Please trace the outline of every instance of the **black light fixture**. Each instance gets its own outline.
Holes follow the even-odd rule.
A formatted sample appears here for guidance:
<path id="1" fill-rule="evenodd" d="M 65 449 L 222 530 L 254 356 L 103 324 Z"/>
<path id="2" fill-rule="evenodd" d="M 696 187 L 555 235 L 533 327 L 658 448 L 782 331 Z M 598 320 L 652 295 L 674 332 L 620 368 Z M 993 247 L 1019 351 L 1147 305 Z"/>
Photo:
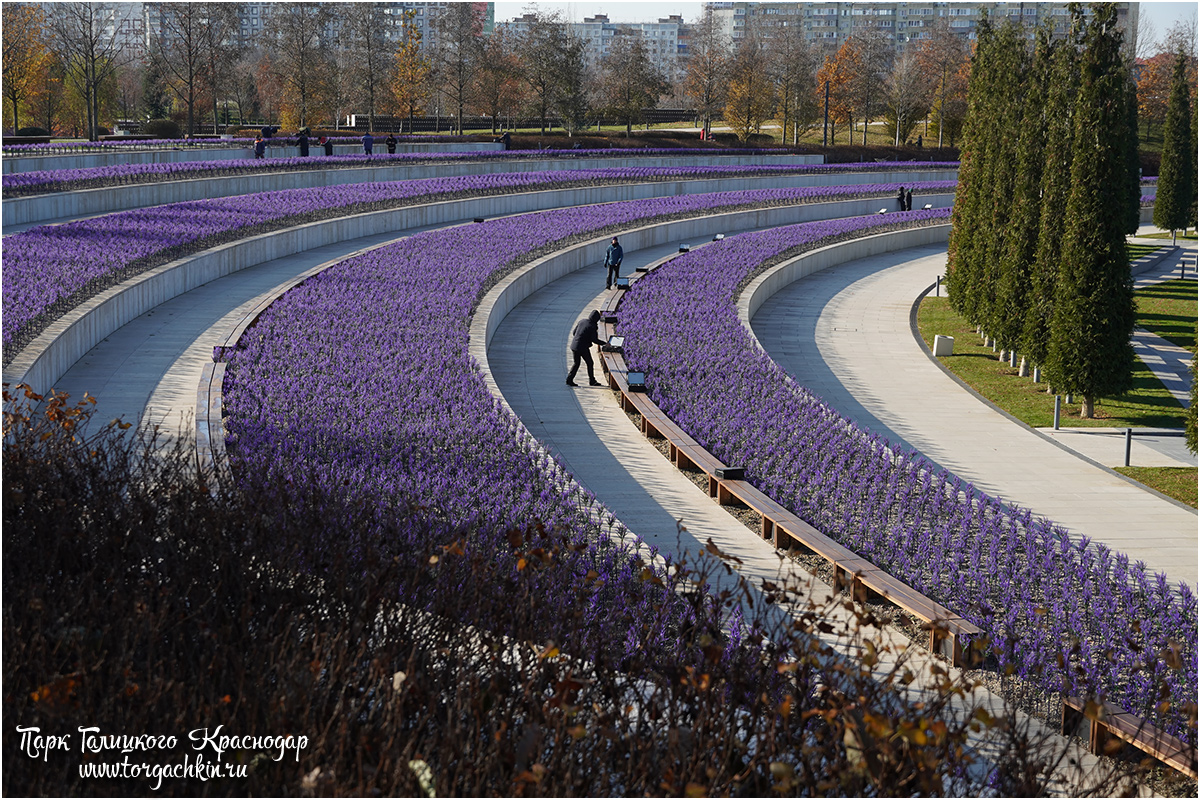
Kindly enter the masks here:
<path id="1" fill-rule="evenodd" d="M 712 241 L 714 241 L 714 242 L 723 240 L 726 236 L 722 233 L 718 233 L 713 237 Z"/>
<path id="2" fill-rule="evenodd" d="M 602 350 L 606 352 L 612 352 L 619 353 L 623 352 L 623 346 L 625 339 L 625 337 L 618 335 L 611 335 L 608 339 L 606 344 L 602 346 Z"/>
<path id="3" fill-rule="evenodd" d="M 618 277 L 616 280 L 615 288 L 620 289 L 626 289 L 626 290 L 630 288 L 630 279 L 627 277 Z"/>
<path id="4" fill-rule="evenodd" d="M 645 372 L 631 372 L 627 372 L 627 379 L 628 387 L 630 392 L 646 392 L 645 377 Z"/>
<path id="5" fill-rule="evenodd" d="M 617 314 L 613 313 L 607 313 L 602 316 L 602 321 L 609 324 L 616 324 L 618 320 Z"/>
<path id="6" fill-rule="evenodd" d="M 882 215 L 887 213 L 887 209 L 886 208 L 882 208 L 876 213 Z"/>
<path id="7" fill-rule="evenodd" d="M 685 253 L 690 251 L 690 245 L 686 244 L 680 244 L 678 252 Z"/>
<path id="8" fill-rule="evenodd" d="M 745 470 L 741 467 L 720 467 L 715 470 L 716 476 L 719 480 L 745 480 Z"/>
<path id="9" fill-rule="evenodd" d="M 922 210 L 930 210 L 933 208 L 931 204 L 925 204 Z"/>
<path id="10" fill-rule="evenodd" d="M 481 223 L 485 222 L 485 218 L 483 217 L 476 217 L 473 219 L 474 223 Z"/>

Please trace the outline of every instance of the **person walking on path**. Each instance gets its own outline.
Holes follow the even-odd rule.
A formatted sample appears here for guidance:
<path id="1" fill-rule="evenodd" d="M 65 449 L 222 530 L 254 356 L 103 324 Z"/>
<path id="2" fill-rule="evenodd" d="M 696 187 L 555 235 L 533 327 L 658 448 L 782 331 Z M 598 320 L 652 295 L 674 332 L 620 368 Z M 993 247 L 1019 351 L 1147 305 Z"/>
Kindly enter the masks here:
<path id="1" fill-rule="evenodd" d="M 385 142 L 388 154 L 395 154 L 397 144 L 397 140 L 394 134 L 389 133 L 389 135 L 386 139 Z"/>
<path id="2" fill-rule="evenodd" d="M 898 211 L 906 211 L 905 204 L 906 197 L 904 188 L 905 187 L 901 186 L 898 191 L 897 197 L 898 207 L 899 205 Z"/>
<path id="3" fill-rule="evenodd" d="M 598 338 L 598 323 L 601 315 L 599 310 L 593 310 L 585 320 L 580 320 L 574 327 L 569 343 L 569 348 L 573 357 L 573 364 L 566 378 L 566 386 L 575 387 L 574 378 L 579 368 L 581 360 L 586 363 L 589 380 L 589 385 L 595 386 L 602 385 L 594 377 L 594 364 L 590 351 L 591 344 L 604 345 L 603 341 Z"/>
<path id="4" fill-rule="evenodd" d="M 374 139 L 369 131 L 362 136 L 362 142 L 365 155 L 372 155 Z"/>
<path id="5" fill-rule="evenodd" d="M 616 285 L 620 266 L 623 259 L 623 249 L 619 243 L 618 238 L 614 236 L 607 250 L 604 264 L 607 270 L 606 277 L 606 289 Z"/>

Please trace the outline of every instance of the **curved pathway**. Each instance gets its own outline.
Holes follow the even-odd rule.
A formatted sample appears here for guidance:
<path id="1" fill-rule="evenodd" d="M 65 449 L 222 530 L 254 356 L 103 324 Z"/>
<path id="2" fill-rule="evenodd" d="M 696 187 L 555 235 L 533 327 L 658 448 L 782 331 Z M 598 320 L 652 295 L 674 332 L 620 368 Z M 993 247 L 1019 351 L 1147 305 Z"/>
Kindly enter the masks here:
<path id="1" fill-rule="evenodd" d="M 772 358 L 797 379 L 858 424 L 905 443 L 944 468 L 974 483 L 979 490 L 1035 511 L 1070 529 L 1124 552 L 1174 580 L 1197 584 L 1197 513 L 1140 488 L 1018 424 L 967 392 L 929 359 L 910 331 L 909 316 L 914 299 L 945 270 L 945 247 L 938 246 L 891 253 L 830 268 L 792 284 L 765 303 L 751 322 L 755 333 Z"/>

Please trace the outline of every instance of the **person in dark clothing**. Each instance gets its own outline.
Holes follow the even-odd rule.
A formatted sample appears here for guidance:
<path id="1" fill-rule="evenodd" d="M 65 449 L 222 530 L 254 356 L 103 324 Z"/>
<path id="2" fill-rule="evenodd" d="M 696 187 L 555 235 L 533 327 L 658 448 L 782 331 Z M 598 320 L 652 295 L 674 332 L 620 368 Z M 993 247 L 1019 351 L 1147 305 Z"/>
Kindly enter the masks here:
<path id="1" fill-rule="evenodd" d="M 260 136 L 255 139 L 254 146 L 254 159 L 263 159 L 265 154 L 266 141 Z"/>
<path id="2" fill-rule="evenodd" d="M 306 130 L 301 130 L 298 134 L 295 144 L 299 149 L 299 157 L 309 157 L 309 139 Z"/>
<path id="3" fill-rule="evenodd" d="M 388 154 L 395 154 L 397 144 L 397 140 L 394 134 L 389 134 L 385 141 Z"/>
<path id="4" fill-rule="evenodd" d="M 623 250 L 618 241 L 618 237 L 613 236 L 610 245 L 607 249 L 604 264 L 607 270 L 606 277 L 606 289 L 616 285 L 616 281 L 619 276 L 619 268 L 623 259 Z"/>
<path id="5" fill-rule="evenodd" d="M 912 211 L 912 192 L 911 187 L 907 192 L 905 198 L 905 211 Z"/>
<path id="6" fill-rule="evenodd" d="M 601 315 L 599 310 L 593 310 L 586 320 L 580 320 L 574 327 L 569 343 L 569 348 L 573 356 L 573 364 L 566 378 L 566 385 L 573 387 L 576 385 L 573 380 L 579 368 L 581 360 L 586 363 L 590 386 L 602 385 L 594 377 L 594 364 L 590 351 L 591 345 L 596 344 L 601 345 L 605 343 L 598 338 L 598 325 Z"/>
<path id="7" fill-rule="evenodd" d="M 323 146 L 325 155 L 330 156 L 334 155 L 333 142 L 326 136 L 319 137 L 319 143 Z"/>
<path id="8" fill-rule="evenodd" d="M 901 212 L 905 210 L 905 190 L 902 185 L 899 189 L 897 196 L 898 208 Z"/>
<path id="9" fill-rule="evenodd" d="M 500 138 L 500 141 L 503 143 L 505 151 L 509 151 L 511 144 L 511 137 L 510 133 L 506 131 Z"/>
<path id="10" fill-rule="evenodd" d="M 372 155 L 373 149 L 374 138 L 369 131 L 363 135 L 362 140 L 365 155 Z"/>

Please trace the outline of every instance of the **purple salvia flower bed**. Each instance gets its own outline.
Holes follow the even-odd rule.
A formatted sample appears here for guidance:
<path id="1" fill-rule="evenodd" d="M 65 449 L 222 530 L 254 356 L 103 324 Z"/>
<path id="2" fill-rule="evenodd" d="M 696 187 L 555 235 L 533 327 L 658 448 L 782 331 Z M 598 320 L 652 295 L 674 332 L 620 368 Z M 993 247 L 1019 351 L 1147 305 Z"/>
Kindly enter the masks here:
<path id="1" fill-rule="evenodd" d="M 299 223 L 341 208 L 363 211 L 411 202 L 565 186 L 663 180 L 694 174 L 722 174 L 720 170 L 700 173 L 674 168 L 617 168 L 596 170 L 507 173 L 306 188 L 179 203 L 128 211 L 57 225 L 44 225 L 3 238 L 3 341 L 6 346 L 45 315 L 82 301 L 79 295 L 115 276 L 125 277 L 166 254 L 179 254 L 196 243 L 226 242 L 257 232 L 262 226 L 294 219 Z M 685 201 L 684 205 L 694 211 L 708 202 L 717 205 L 800 202 L 895 192 L 894 184 L 863 185 L 766 190 L 750 193 L 736 192 Z M 940 181 L 914 185 L 920 192 L 952 189 L 954 182 Z"/>
<path id="2" fill-rule="evenodd" d="M 630 369 L 645 371 L 651 396 L 673 420 L 721 460 L 745 467 L 749 481 L 828 535 L 984 629 L 997 645 L 998 666 L 1047 691 L 1086 696 L 1094 692 L 1194 743 L 1184 707 L 1197 693 L 1197 602 L 1187 584 L 1175 585 L 1103 545 L 1074 541 L 1055 524 L 981 494 L 926 460 L 854 425 L 799 385 L 756 346 L 736 315 L 735 294 L 761 266 L 811 243 L 872 225 L 872 218 L 802 224 L 732 237 L 681 256 L 637 282 L 622 303 L 620 319 Z M 946 210 L 897 214 L 894 218 L 947 217 Z M 1161 684 L 1170 688 L 1171 706 L 1159 712 Z"/>
<path id="3" fill-rule="evenodd" d="M 671 606 L 646 588 L 637 560 L 598 541 L 595 521 L 607 516 L 594 497 L 571 479 L 551 457 L 522 441 L 520 423 L 491 395 L 468 351 L 469 321 L 475 304 L 500 276 L 554 242 L 583 238 L 666 215 L 720 205 L 720 196 L 692 196 L 563 209 L 422 233 L 342 262 L 292 289 L 266 310 L 229 354 L 224 387 L 228 452 L 238 474 L 287 480 L 301 498 L 310 485 L 402 514 L 417 512 L 453 531 L 476 525 L 472 547 L 505 547 L 504 532 L 536 521 L 570 531 L 579 543 L 575 575 L 595 568 L 605 584 L 606 599 L 597 598 L 594 625 L 628 625 L 628 657 L 645 656 L 649 646 L 671 647 L 669 626 L 654 622 Z M 587 636 L 586 624 L 556 619 L 554 603 L 547 602 L 544 633 L 572 642 Z M 546 591 L 575 591 L 564 585 Z"/>
<path id="4" fill-rule="evenodd" d="M 484 152 L 383 154 L 368 156 L 360 154 L 349 155 L 275 158 L 266 160 L 252 159 L 145 164 L 128 164 L 72 169 L 30 171 L 4 175 L 2 181 L 4 197 L 14 197 L 114 185 L 137 184 L 195 178 L 323 169 L 432 163 L 494 161 L 514 161 L 557 157 L 553 151 L 511 151 L 494 153 Z M 787 173 L 826 173 L 895 170 L 956 169 L 958 162 L 901 162 L 873 163 L 857 164 L 815 165 L 762 165 L 660 168 L 679 172 L 663 172 L 664 175 L 685 174 L 704 175 L 708 172 Z M 572 157 L 644 157 L 672 152 L 639 150 L 632 154 L 613 150 L 566 151 Z M 695 155 L 730 154 L 731 151 L 688 151 Z"/>

